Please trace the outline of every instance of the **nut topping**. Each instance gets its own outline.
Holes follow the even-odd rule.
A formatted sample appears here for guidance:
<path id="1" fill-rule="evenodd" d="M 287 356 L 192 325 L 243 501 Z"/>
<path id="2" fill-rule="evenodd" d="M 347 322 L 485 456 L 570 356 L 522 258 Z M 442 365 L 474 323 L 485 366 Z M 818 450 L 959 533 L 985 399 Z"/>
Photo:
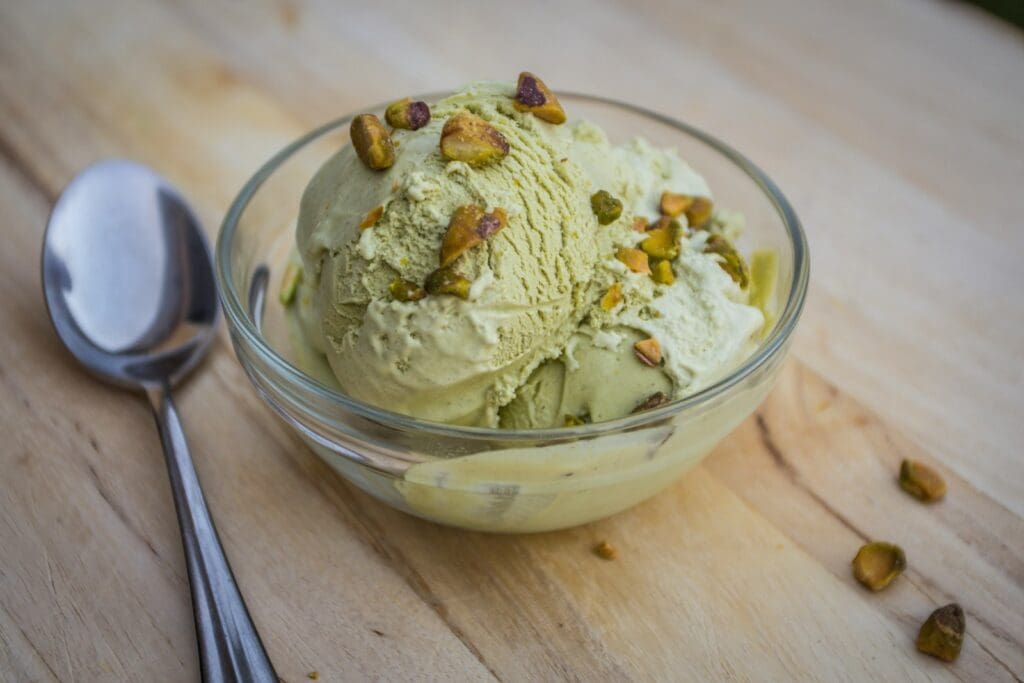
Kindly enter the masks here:
<path id="1" fill-rule="evenodd" d="M 662 361 L 662 354 L 659 342 L 654 337 L 636 342 L 634 345 L 635 354 L 640 361 L 650 367 L 656 367 L 660 365 Z"/>
<path id="2" fill-rule="evenodd" d="M 451 266 L 439 268 L 426 277 L 425 288 L 430 295 L 451 295 L 464 299 L 468 299 L 471 284 L 469 280 L 457 272 Z"/>
<path id="3" fill-rule="evenodd" d="M 391 167 L 395 160 L 395 149 L 389 133 L 377 117 L 372 114 L 360 114 L 353 119 L 350 126 L 350 137 L 357 154 L 362 162 L 369 168 L 375 170 L 381 170 Z"/>
<path id="4" fill-rule="evenodd" d="M 424 101 L 413 101 L 408 97 L 395 102 L 388 106 L 385 112 L 385 119 L 388 124 L 395 128 L 411 130 L 417 130 L 428 124 L 432 116 L 429 107 Z"/>
<path id="5" fill-rule="evenodd" d="M 750 276 L 749 269 L 745 261 L 728 239 L 718 234 L 711 234 L 705 243 L 704 252 L 716 254 L 722 258 L 718 265 L 744 290 L 749 284 Z"/>
<path id="6" fill-rule="evenodd" d="M 679 236 L 681 228 L 677 220 L 660 221 L 652 228 L 647 231 L 647 238 L 640 243 L 640 248 L 651 257 L 670 260 L 676 258 L 679 254 Z"/>
<path id="7" fill-rule="evenodd" d="M 940 475 L 933 469 L 921 463 L 905 459 L 902 462 L 899 475 L 899 484 L 902 489 L 916 498 L 924 502 L 932 502 L 941 499 L 946 491 L 946 484 Z"/>
<path id="8" fill-rule="evenodd" d="M 383 214 L 384 209 L 383 204 L 370 210 L 360 223 L 358 227 L 362 230 L 364 230 L 374 226 Z"/>
<path id="9" fill-rule="evenodd" d="M 639 249 L 624 247 L 620 247 L 616 253 L 616 258 L 623 263 L 633 272 L 643 274 L 650 274 L 651 272 L 647 254 Z"/>
<path id="10" fill-rule="evenodd" d="M 450 220 L 440 253 L 440 263 L 442 267 L 449 265 L 464 252 L 487 239 L 502 229 L 507 224 L 507 214 L 503 209 L 497 208 L 490 213 L 485 213 L 476 203 L 457 207 Z"/>
<path id="11" fill-rule="evenodd" d="M 518 111 L 531 113 L 543 120 L 553 124 L 560 124 L 566 121 L 566 114 L 555 96 L 541 79 L 528 72 L 521 72 L 518 79 L 516 95 L 513 104 Z"/>
<path id="12" fill-rule="evenodd" d="M 916 642 L 916 646 L 918 650 L 947 662 L 952 662 L 959 656 L 965 632 L 966 622 L 964 613 L 961 607 L 955 602 L 935 610 L 924 623 L 921 627 Z"/>
<path id="13" fill-rule="evenodd" d="M 607 225 L 619 218 L 622 212 L 623 208 L 622 202 L 605 190 L 600 190 L 591 196 L 591 205 L 593 212 L 601 225 Z"/>
<path id="14" fill-rule="evenodd" d="M 675 282 L 675 277 L 670 260 L 661 259 L 653 263 L 651 275 L 652 279 L 659 284 L 670 285 Z"/>
<path id="15" fill-rule="evenodd" d="M 417 301 L 426 297 L 426 291 L 418 285 L 408 280 L 397 278 L 389 284 L 389 291 L 391 295 L 395 300 L 404 302 Z"/>
<path id="16" fill-rule="evenodd" d="M 703 228 L 711 217 L 713 207 L 713 203 L 709 198 L 703 197 L 695 197 L 689 205 L 684 210 L 689 226 L 695 228 Z"/>
<path id="17" fill-rule="evenodd" d="M 903 550 L 897 545 L 885 542 L 872 542 L 862 546 L 852 562 L 854 576 L 863 585 L 876 592 L 882 590 L 906 568 L 906 558 Z"/>
<path id="18" fill-rule="evenodd" d="M 607 311 L 611 311 L 622 301 L 623 297 L 621 284 L 615 281 L 608 289 L 601 299 L 600 304 L 602 310 Z"/>
<path id="19" fill-rule="evenodd" d="M 481 166 L 503 159 L 509 153 L 509 145 L 504 136 L 482 118 L 465 111 L 461 111 L 453 115 L 445 122 L 440 139 L 440 147 L 442 155 L 450 160 L 461 161 L 473 166 Z"/>
<path id="20" fill-rule="evenodd" d="M 659 207 L 662 214 L 669 217 L 674 218 L 678 217 L 688 208 L 693 204 L 694 199 L 688 195 L 669 192 L 667 191 L 662 193 Z"/>

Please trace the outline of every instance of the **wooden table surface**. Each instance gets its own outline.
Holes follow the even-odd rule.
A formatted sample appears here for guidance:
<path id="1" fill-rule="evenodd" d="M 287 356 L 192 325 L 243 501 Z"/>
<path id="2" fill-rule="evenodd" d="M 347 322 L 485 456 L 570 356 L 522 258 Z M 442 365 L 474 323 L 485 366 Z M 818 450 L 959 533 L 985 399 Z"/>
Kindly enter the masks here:
<path id="1" fill-rule="evenodd" d="M 570 531 L 532 536 L 488 536 L 439 527 L 385 508 L 332 473 L 263 404 L 242 374 L 223 331 L 209 361 L 177 395 L 199 472 L 235 572 L 282 680 L 433 679 L 915 680 L 1020 681 L 1024 673 L 1024 104 L 1024 34 L 964 4 L 922 0 L 665 2 L 337 3 L 326 0 L 232 3 L 98 0 L 60 3 L 24 0 L 0 4 L 0 330 L 0 679 L 7 681 L 190 681 L 197 668 L 185 567 L 159 443 L 145 402 L 93 380 L 60 347 L 42 306 L 38 261 L 47 212 L 64 184 L 88 162 L 116 154 L 155 165 L 193 198 L 212 237 L 231 198 L 259 163 L 296 135 L 334 116 L 400 94 L 450 88 L 478 76 L 511 79 L 526 67 L 556 87 L 599 93 L 672 113 L 730 142 L 762 166 L 790 198 L 806 225 L 813 257 L 811 293 L 787 366 L 769 400 L 694 471 L 655 499 L 612 519 Z M 917 626 L 936 607 L 952 600 L 964 605 L 969 629 L 960 660 L 949 666 L 914 651 Z M 871 595 L 852 580 L 849 561 L 863 541 L 878 538 L 906 548 L 910 569 L 885 592 Z M 905 456 L 933 463 L 949 481 L 946 501 L 921 506 L 894 486 L 894 473 Z M 618 547 L 619 559 L 606 563 L 589 552 L 599 538 Z"/>

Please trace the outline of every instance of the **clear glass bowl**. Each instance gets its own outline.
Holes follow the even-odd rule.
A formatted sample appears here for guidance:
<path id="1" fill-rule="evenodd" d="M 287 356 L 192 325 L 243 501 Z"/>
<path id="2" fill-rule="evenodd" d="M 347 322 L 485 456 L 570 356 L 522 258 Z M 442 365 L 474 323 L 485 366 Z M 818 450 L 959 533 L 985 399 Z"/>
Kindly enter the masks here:
<path id="1" fill-rule="evenodd" d="M 754 353 L 724 379 L 698 393 L 654 410 L 606 422 L 564 428 L 520 431 L 465 427 L 427 422 L 362 403 L 303 373 L 294 363 L 276 296 L 265 306 L 265 292 L 275 292 L 294 239 L 294 224 L 303 189 L 323 162 L 348 141 L 348 116 L 306 134 L 268 161 L 243 188 L 226 215 L 217 243 L 216 264 L 221 297 L 236 355 L 259 393 L 314 451 L 344 477 L 382 501 L 408 513 L 448 525 L 494 532 L 536 532 L 578 525 L 622 511 L 657 493 L 706 456 L 724 436 L 755 410 L 770 389 L 782 363 L 805 298 L 809 269 L 806 238 L 791 206 L 767 176 L 737 152 L 707 134 L 662 115 L 596 96 L 559 94 L 570 116 L 590 119 L 604 128 L 614 144 L 642 135 L 659 147 L 673 147 L 708 181 L 720 206 L 743 212 L 748 226 L 738 246 L 745 252 L 768 248 L 778 253 L 779 273 L 769 310 L 775 321 Z M 444 95 L 419 96 L 429 103 Z"/>

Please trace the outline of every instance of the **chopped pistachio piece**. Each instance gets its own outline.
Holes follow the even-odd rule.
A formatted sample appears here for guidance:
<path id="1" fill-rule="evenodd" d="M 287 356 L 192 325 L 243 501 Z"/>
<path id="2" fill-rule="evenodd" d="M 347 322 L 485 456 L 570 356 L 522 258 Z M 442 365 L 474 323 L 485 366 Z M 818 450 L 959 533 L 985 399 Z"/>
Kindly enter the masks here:
<path id="1" fill-rule="evenodd" d="M 385 112 L 385 121 L 394 128 L 413 130 L 421 128 L 429 123 L 431 116 L 430 107 L 423 101 L 413 101 L 408 97 L 395 102 L 388 106 Z"/>
<path id="2" fill-rule="evenodd" d="M 601 225 L 607 225 L 619 218 L 622 212 L 623 208 L 622 202 L 604 190 L 599 190 L 591 196 L 591 205 L 593 212 Z"/>
<path id="3" fill-rule="evenodd" d="M 503 209 L 497 208 L 490 213 L 485 213 L 481 207 L 475 204 L 459 206 L 451 217 L 440 253 L 440 266 L 447 266 L 456 260 L 462 253 L 484 241 L 502 229 L 507 224 L 507 214 Z"/>
<path id="4" fill-rule="evenodd" d="M 421 287 L 415 283 L 405 279 L 400 278 L 396 278 L 389 284 L 389 291 L 394 300 L 403 302 L 418 301 L 426 296 L 426 291 Z"/>
<path id="5" fill-rule="evenodd" d="M 904 459 L 901 465 L 898 482 L 901 488 L 914 497 L 924 502 L 933 502 L 942 498 L 946 491 L 946 485 L 942 477 L 933 469 L 919 462 Z"/>
<path id="6" fill-rule="evenodd" d="M 529 72 L 521 72 L 518 78 L 516 94 L 512 105 L 519 111 L 531 113 L 544 121 L 555 124 L 561 124 L 565 122 L 567 117 L 557 98 L 540 78 Z"/>
<path id="7" fill-rule="evenodd" d="M 882 590 L 906 568 L 906 558 L 903 550 L 897 545 L 885 542 L 872 542 L 862 546 L 852 562 L 854 576 L 863 585 L 876 592 Z"/>
<path id="8" fill-rule="evenodd" d="M 650 274 L 651 272 L 647 254 L 639 249 L 624 247 L 620 247 L 616 253 L 616 258 L 627 266 L 633 272 L 643 274 Z"/>
<path id="9" fill-rule="evenodd" d="M 659 284 L 670 285 L 675 282 L 675 275 L 669 260 L 664 259 L 654 262 L 651 275 L 652 279 Z"/>
<path id="10" fill-rule="evenodd" d="M 647 237 L 640 244 L 640 248 L 651 257 L 662 259 L 675 259 L 679 254 L 679 235 L 682 228 L 677 221 L 671 220 L 664 224 L 660 221 L 657 226 L 646 231 Z"/>
<path id="11" fill-rule="evenodd" d="M 372 114 L 360 114 L 353 119 L 350 126 L 350 138 L 360 160 L 369 168 L 375 170 L 381 170 L 391 167 L 395 160 L 395 149 L 388 131 L 376 116 Z"/>
<path id="12" fill-rule="evenodd" d="M 631 227 L 634 232 L 643 233 L 647 230 L 649 223 L 648 219 L 641 217 L 636 217 L 633 221 Z"/>
<path id="13" fill-rule="evenodd" d="M 370 210 L 360 223 L 358 227 L 363 230 L 373 227 L 383 214 L 384 207 L 381 205 Z"/>
<path id="14" fill-rule="evenodd" d="M 728 239 L 718 234 L 711 234 L 705 243 L 704 252 L 718 254 L 722 259 L 719 263 L 720 267 L 742 288 L 746 288 L 750 280 L 750 271 L 745 261 Z"/>
<path id="15" fill-rule="evenodd" d="M 302 279 L 303 271 L 301 267 L 294 263 L 289 263 L 287 266 L 283 275 L 279 292 L 279 300 L 281 304 L 287 306 L 294 300 L 298 286 Z"/>
<path id="16" fill-rule="evenodd" d="M 503 159 L 509 152 L 509 144 L 503 135 L 496 129 L 483 119 L 466 111 L 460 111 L 452 116 L 445 122 L 440 139 L 440 147 L 442 155 L 451 160 L 464 162 L 472 166 L 481 166 Z"/>
<path id="17" fill-rule="evenodd" d="M 635 407 L 632 413 L 637 413 L 657 408 L 667 404 L 671 401 L 670 397 L 665 393 L 660 391 L 652 394 L 645 399 Z"/>
<path id="18" fill-rule="evenodd" d="M 564 426 L 568 427 L 575 426 L 580 426 L 586 424 L 586 421 L 580 417 L 575 415 L 567 414 L 564 417 Z"/>
<path id="19" fill-rule="evenodd" d="M 711 218 L 713 207 L 713 202 L 709 198 L 703 197 L 695 197 L 689 205 L 684 210 L 689 226 L 696 228 L 702 228 Z"/>
<path id="20" fill-rule="evenodd" d="M 607 311 L 611 311 L 623 300 L 623 296 L 621 284 L 615 281 L 608 289 L 601 299 L 600 304 L 602 310 Z"/>
<path id="21" fill-rule="evenodd" d="M 649 338 L 636 342 L 634 346 L 635 355 L 641 362 L 650 367 L 656 367 L 660 365 L 662 361 L 662 354 L 659 342 L 653 338 Z"/>
<path id="22" fill-rule="evenodd" d="M 614 547 L 610 545 L 607 541 L 601 541 L 594 546 L 593 551 L 597 556 L 605 560 L 613 560 L 617 557 L 617 552 Z"/>
<path id="23" fill-rule="evenodd" d="M 955 603 L 951 603 L 935 610 L 921 626 L 916 642 L 917 650 L 947 662 L 952 662 L 959 656 L 963 641 L 966 625 L 965 615 L 961 607 Z"/>
<path id="24" fill-rule="evenodd" d="M 662 193 L 659 205 L 660 210 L 663 215 L 673 218 L 680 216 L 694 202 L 694 198 L 684 194 L 674 193 L 666 191 Z"/>
<path id="25" fill-rule="evenodd" d="M 471 282 L 452 268 L 448 266 L 437 269 L 428 276 L 425 283 L 425 290 L 432 295 L 451 295 L 464 299 L 468 299 Z"/>
<path id="26" fill-rule="evenodd" d="M 674 225 L 680 233 L 685 233 L 685 229 L 681 225 L 678 220 L 667 216 L 661 216 L 653 222 L 648 224 L 646 229 L 647 233 L 653 230 L 660 229 Z"/>

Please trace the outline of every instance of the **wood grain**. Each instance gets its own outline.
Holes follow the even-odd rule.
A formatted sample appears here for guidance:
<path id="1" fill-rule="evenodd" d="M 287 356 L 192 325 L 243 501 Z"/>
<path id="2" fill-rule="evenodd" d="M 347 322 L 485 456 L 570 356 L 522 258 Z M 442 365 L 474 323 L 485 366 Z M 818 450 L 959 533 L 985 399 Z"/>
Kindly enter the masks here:
<path id="1" fill-rule="evenodd" d="M 679 116 L 728 140 L 765 168 L 791 197 L 807 228 L 813 255 L 812 292 L 789 365 L 767 403 L 694 472 L 654 500 L 610 520 L 567 532 L 524 537 L 487 536 L 440 528 L 383 507 L 332 474 L 261 404 L 221 336 L 205 368 L 180 391 L 179 402 L 210 505 L 250 608 L 284 681 L 299 682 L 314 669 L 325 679 L 1021 680 L 1024 675 L 1024 391 L 1024 320 L 1020 181 L 1024 176 L 1022 34 L 964 6 L 920 0 L 848 2 L 616 3 L 337 4 L 328 2 L 166 3 L 100 0 L 90 3 L 7 3 L 0 7 L 0 204 L 5 210 L 0 253 L 0 430 L 0 678 L 17 681 L 195 680 L 196 666 L 187 585 L 171 500 L 148 409 L 137 398 L 100 385 L 76 367 L 50 331 L 39 291 L 38 252 L 49 205 L 76 171 L 97 158 L 124 154 L 154 165 L 190 194 L 212 235 L 228 202 L 255 167 L 290 139 L 323 120 L 394 94 L 452 87 L 473 77 L 510 77 L 523 67 L 539 71 L 556 87 L 605 93 Z M 953 599 L 967 610 L 969 635 L 959 662 L 945 666 L 913 651 L 917 625 L 937 606 Z M 869 537 L 896 541 L 908 551 L 909 571 L 884 594 L 868 594 L 851 579 L 848 560 Z M 948 478 L 950 495 L 939 505 L 921 506 L 901 493 L 892 478 L 903 456 L 932 461 Z M 601 538 L 618 547 L 619 559 L 604 563 L 588 551 Z"/>

